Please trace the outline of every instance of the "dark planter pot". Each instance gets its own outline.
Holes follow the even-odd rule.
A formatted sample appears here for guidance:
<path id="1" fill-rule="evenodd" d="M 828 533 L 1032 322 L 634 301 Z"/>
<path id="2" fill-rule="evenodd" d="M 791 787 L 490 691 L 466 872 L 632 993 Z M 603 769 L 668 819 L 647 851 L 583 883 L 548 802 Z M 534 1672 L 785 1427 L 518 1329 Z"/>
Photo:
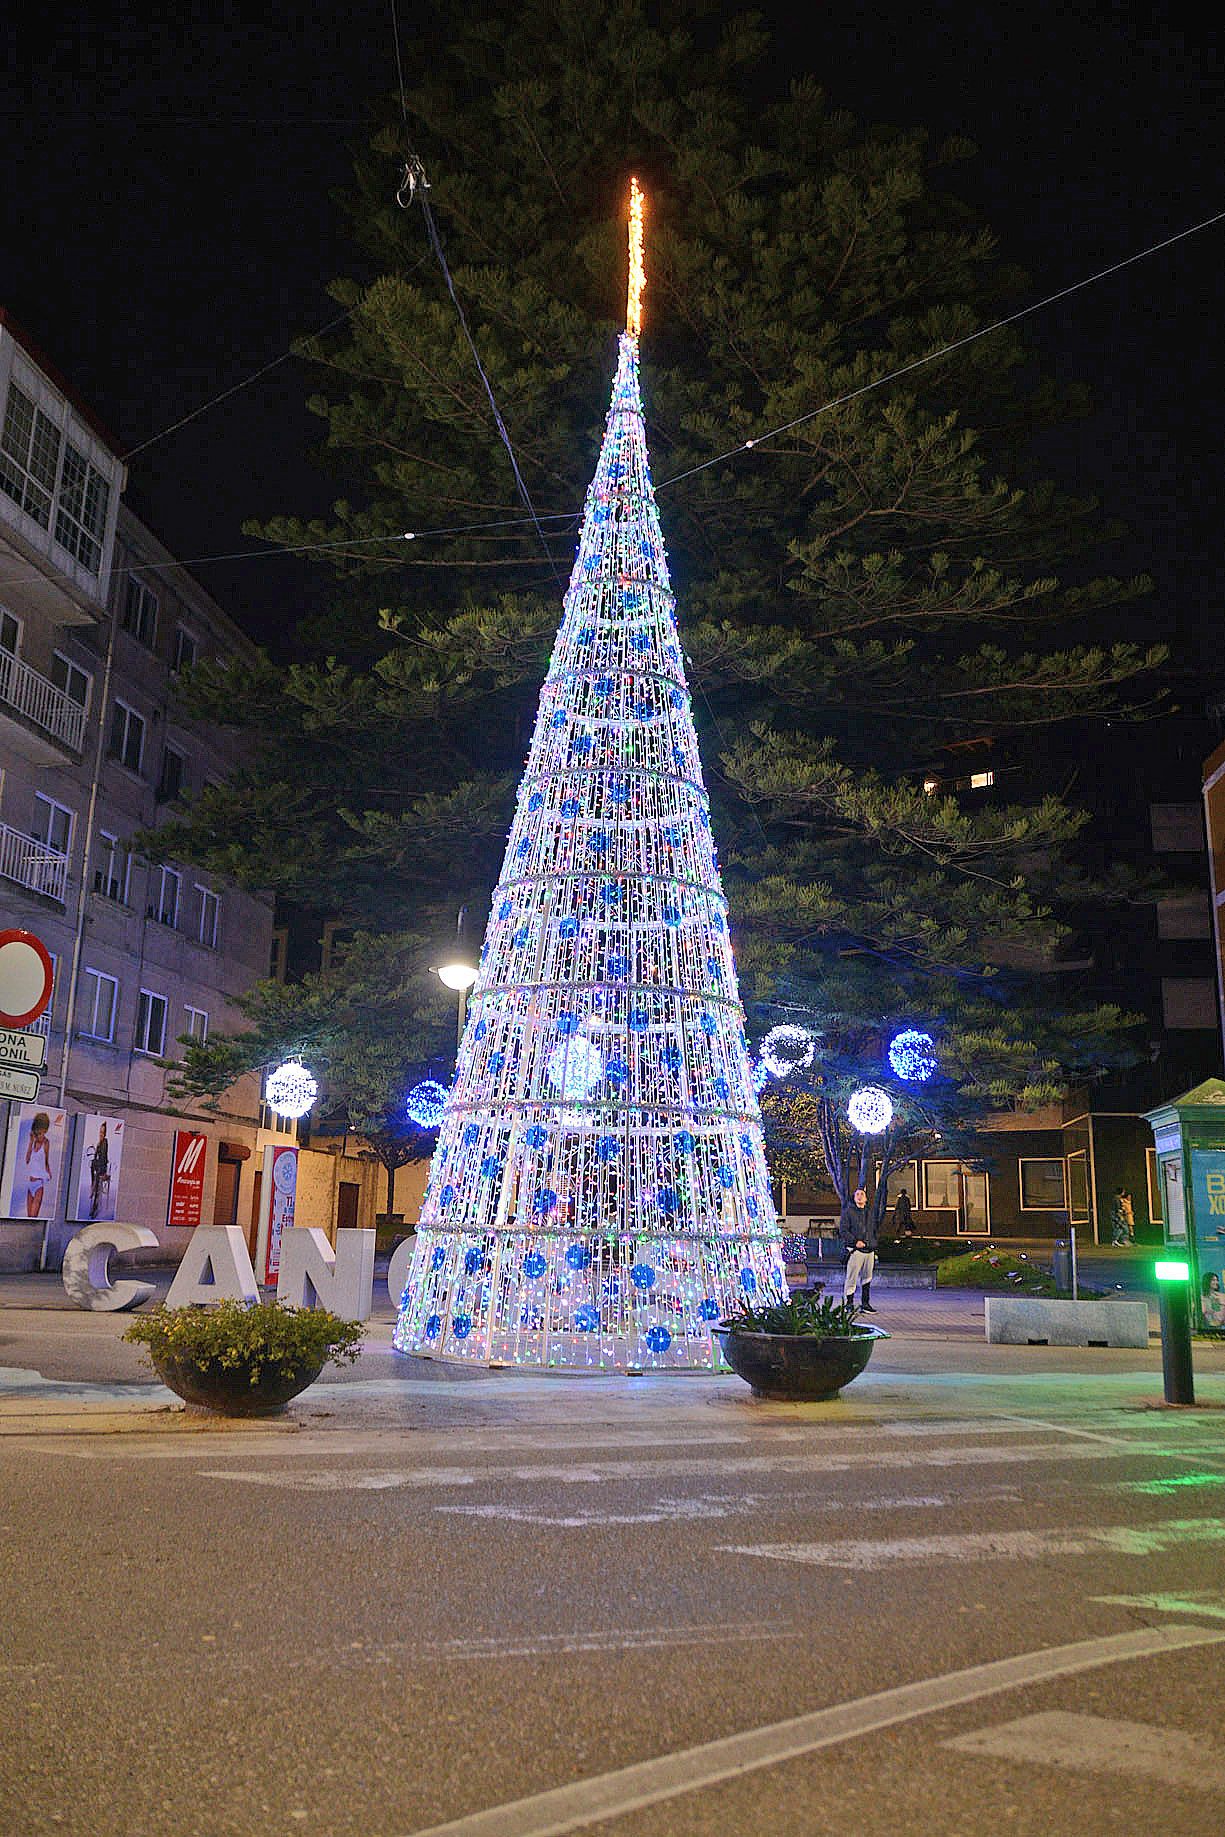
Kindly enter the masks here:
<path id="1" fill-rule="evenodd" d="M 152 1362 L 163 1383 L 186 1402 L 233 1416 L 261 1416 L 279 1412 L 295 1396 L 307 1388 L 319 1376 L 325 1362 L 322 1357 L 297 1367 L 287 1375 L 279 1370 L 265 1370 L 256 1384 L 250 1384 L 248 1370 L 241 1366 L 232 1369 L 214 1361 L 204 1365 L 151 1354 Z"/>
<path id="2" fill-rule="evenodd" d="M 817 1400 L 833 1396 L 864 1371 L 876 1343 L 891 1336 L 882 1328 L 871 1326 L 855 1337 L 826 1337 L 746 1333 L 722 1326 L 714 1330 L 731 1370 L 751 1385 L 754 1395 L 772 1399 Z"/>

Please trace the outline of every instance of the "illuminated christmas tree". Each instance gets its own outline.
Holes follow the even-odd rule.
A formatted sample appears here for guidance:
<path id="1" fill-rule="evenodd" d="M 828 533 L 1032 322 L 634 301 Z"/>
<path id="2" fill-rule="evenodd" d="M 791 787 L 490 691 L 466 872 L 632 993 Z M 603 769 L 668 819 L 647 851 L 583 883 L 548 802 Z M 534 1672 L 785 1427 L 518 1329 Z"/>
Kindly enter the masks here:
<path id="1" fill-rule="evenodd" d="M 637 364 L 643 283 L 641 194 L 631 190 L 629 312 L 601 451 L 482 950 L 452 1089 L 447 1099 L 394 1340 L 397 1349 L 484 1361 L 583 1368 L 710 1367 L 717 1357 L 710 1326 L 747 1299 L 777 1299 L 786 1289 L 716 853 L 648 464 Z"/>

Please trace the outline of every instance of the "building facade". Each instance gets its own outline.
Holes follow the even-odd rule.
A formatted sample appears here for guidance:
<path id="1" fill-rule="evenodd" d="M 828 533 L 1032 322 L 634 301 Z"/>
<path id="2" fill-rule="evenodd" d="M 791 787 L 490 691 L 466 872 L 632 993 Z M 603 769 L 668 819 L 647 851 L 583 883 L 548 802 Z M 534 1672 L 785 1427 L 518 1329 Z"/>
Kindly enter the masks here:
<path id="1" fill-rule="evenodd" d="M 170 1097 L 169 1084 L 180 1040 L 242 1024 L 235 1000 L 271 969 L 273 905 L 179 862 L 147 862 L 129 839 L 164 822 L 176 802 L 225 777 L 238 762 L 234 737 L 185 715 L 174 694 L 179 672 L 208 657 L 242 661 L 254 649 L 213 600 L 120 500 L 127 477 L 115 443 L 24 334 L 0 315 L 0 926 L 30 930 L 43 941 L 55 964 L 51 1006 L 32 1026 L 46 1038 L 46 1065 L 35 1104 L 0 1101 L 0 1269 L 59 1263 L 66 1240 L 93 1216 L 145 1225 L 157 1232 L 162 1255 L 181 1255 L 195 1222 L 241 1224 L 253 1244 L 266 1146 L 284 1146 L 291 1129 L 266 1112 L 256 1075 L 238 1082 L 214 1111 Z M 299 1223 L 373 1222 L 378 1172 L 342 1140 L 330 1152 L 299 1155 Z"/>

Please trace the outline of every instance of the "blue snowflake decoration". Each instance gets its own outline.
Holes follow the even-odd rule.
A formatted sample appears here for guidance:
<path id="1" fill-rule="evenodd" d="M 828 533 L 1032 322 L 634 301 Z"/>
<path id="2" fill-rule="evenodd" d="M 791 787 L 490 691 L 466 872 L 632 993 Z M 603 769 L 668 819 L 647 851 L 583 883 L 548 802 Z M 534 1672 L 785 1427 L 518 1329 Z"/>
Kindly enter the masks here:
<path id="1" fill-rule="evenodd" d="M 667 1071 L 676 1072 L 682 1068 L 683 1062 L 683 1055 L 680 1049 L 674 1045 L 667 1045 L 660 1052 L 660 1062 Z"/>
<path id="2" fill-rule="evenodd" d="M 895 1035 L 888 1046 L 888 1057 L 891 1068 L 898 1078 L 907 1083 L 923 1083 L 931 1079 L 939 1067 L 934 1041 L 930 1033 L 908 1028 Z"/>
<path id="3" fill-rule="evenodd" d="M 466 1274 L 476 1274 L 484 1265 L 485 1258 L 482 1250 L 475 1248 L 471 1248 L 465 1253 L 463 1266 Z"/>
<path id="4" fill-rule="evenodd" d="M 627 1020 L 627 1024 L 631 1032 L 644 1033 L 650 1028 L 650 1015 L 646 1009 L 636 1008 L 630 1010 Z"/>
<path id="5" fill-rule="evenodd" d="M 607 1080 L 614 1084 L 623 1084 L 629 1077 L 629 1067 L 625 1060 L 617 1057 L 608 1060 L 605 1066 L 605 1075 Z"/>
<path id="6" fill-rule="evenodd" d="M 742 1268 L 739 1273 L 740 1284 L 745 1293 L 750 1294 L 755 1293 L 757 1286 L 757 1278 L 752 1268 Z"/>
<path id="7" fill-rule="evenodd" d="M 502 1170 L 502 1163 L 497 1155 L 487 1155 L 482 1160 L 480 1166 L 480 1172 L 483 1178 L 496 1178 Z"/>
<path id="8" fill-rule="evenodd" d="M 542 1124 L 532 1124 L 525 1132 L 525 1141 L 528 1147 L 534 1150 L 539 1150 L 545 1147 L 548 1141 L 548 1131 Z"/>
<path id="9" fill-rule="evenodd" d="M 472 1321 L 470 1316 L 466 1314 L 460 1314 L 453 1317 L 451 1325 L 451 1331 L 454 1338 L 461 1341 L 467 1338 L 472 1328 Z"/>
<path id="10" fill-rule="evenodd" d="M 648 1349 L 654 1354 L 659 1355 L 667 1351 L 672 1342 L 672 1336 L 669 1330 L 661 1325 L 653 1325 L 647 1331 L 644 1337 Z"/>
<path id="11" fill-rule="evenodd" d="M 475 1145 L 479 1140 L 481 1131 L 479 1125 L 470 1123 L 465 1126 L 462 1137 L 464 1145 L 469 1146 Z"/>
<path id="12" fill-rule="evenodd" d="M 619 952 L 612 952 L 607 959 L 607 974 L 614 979 L 623 979 L 629 977 L 631 966 L 629 957 Z"/>
<path id="13" fill-rule="evenodd" d="M 620 1142 L 615 1136 L 609 1135 L 600 1136 L 597 1146 L 597 1155 L 600 1161 L 606 1162 L 618 1157 L 620 1153 Z"/>
<path id="14" fill-rule="evenodd" d="M 578 1031 L 579 1023 L 578 1017 L 571 1013 L 564 1013 L 558 1016 L 556 1023 L 556 1031 L 563 1035 L 571 1035 Z"/>
<path id="15" fill-rule="evenodd" d="M 574 1323 L 577 1330 L 584 1333 L 599 1331 L 600 1317 L 595 1307 L 585 1304 L 576 1311 L 574 1318 Z"/>
<path id="16" fill-rule="evenodd" d="M 430 1267 L 432 1272 L 436 1272 L 444 1266 L 446 1259 L 446 1250 L 444 1246 L 436 1245 L 431 1254 Z"/>
<path id="17" fill-rule="evenodd" d="M 700 1319 L 707 1322 L 716 1320 L 719 1316 L 720 1310 L 717 1302 L 711 1298 L 705 1298 L 699 1305 L 697 1312 Z"/>
<path id="18" fill-rule="evenodd" d="M 424 1330 L 426 1338 L 431 1341 L 436 1339 L 441 1331 L 442 1323 L 441 1318 L 437 1313 L 433 1313 L 427 1319 Z"/>
<path id="19" fill-rule="evenodd" d="M 578 920 L 573 917 L 567 917 L 559 921 L 558 928 L 559 936 L 564 939 L 572 939 L 578 936 L 579 928 Z"/>
<path id="20" fill-rule="evenodd" d="M 535 1196 L 533 1202 L 533 1210 L 542 1215 L 547 1215 L 557 1208 L 558 1200 L 557 1193 L 546 1188 L 539 1191 Z"/>
<path id="21" fill-rule="evenodd" d="M 565 1261 L 568 1267 L 576 1271 L 581 1271 L 590 1267 L 592 1260 L 592 1253 L 584 1243 L 574 1243 L 569 1246 L 565 1253 Z"/>
<path id="22" fill-rule="evenodd" d="M 652 1266 L 642 1263 L 636 1263 L 630 1270 L 630 1280 L 636 1288 L 643 1291 L 649 1290 L 654 1286 L 656 1279 L 656 1271 Z"/>
<path id="23" fill-rule="evenodd" d="M 581 808 L 579 800 L 573 797 L 568 797 L 561 802 L 560 809 L 560 814 L 563 818 L 570 819 L 578 816 Z"/>
<path id="24" fill-rule="evenodd" d="M 674 1143 L 678 1151 L 683 1154 L 692 1154 L 696 1147 L 696 1138 L 692 1132 L 686 1129 L 677 1132 L 674 1137 Z"/>
<path id="25" fill-rule="evenodd" d="M 571 741 L 571 751 L 578 756 L 586 756 L 592 751 L 594 742 L 590 735 L 580 734 Z"/>
<path id="26" fill-rule="evenodd" d="M 456 1190 L 453 1184 L 449 1183 L 443 1186 L 440 1195 L 440 1207 L 445 1210 L 454 1202 L 456 1195 Z"/>
<path id="27" fill-rule="evenodd" d="M 529 1280 L 535 1280 L 544 1274 L 547 1268 L 547 1260 L 539 1251 L 532 1251 L 525 1256 L 522 1265 L 523 1271 Z"/>

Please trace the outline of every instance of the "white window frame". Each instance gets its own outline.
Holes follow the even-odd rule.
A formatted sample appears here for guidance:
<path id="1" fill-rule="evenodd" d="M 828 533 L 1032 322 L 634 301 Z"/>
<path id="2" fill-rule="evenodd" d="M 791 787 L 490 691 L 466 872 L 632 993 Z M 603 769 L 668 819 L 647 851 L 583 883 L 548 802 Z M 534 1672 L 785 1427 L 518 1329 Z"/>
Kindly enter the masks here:
<path id="1" fill-rule="evenodd" d="M 58 813 L 68 819 L 68 832 L 65 846 L 59 850 L 49 837 L 35 835 L 34 839 L 45 843 L 46 847 L 67 857 L 71 855 L 75 828 L 76 814 L 72 809 L 45 793 L 35 792 L 35 806 L 44 805 L 53 813 Z M 48 823 L 46 827 L 50 829 L 52 824 Z"/>
<path id="2" fill-rule="evenodd" d="M 962 1211 L 960 1178 L 963 1164 L 954 1157 L 936 1156 L 922 1161 L 922 1180 L 923 1210 L 928 1211 L 955 1211 L 959 1219 Z M 952 1205 L 934 1203 L 930 1196 L 928 1168 L 937 1167 L 951 1167 L 955 1170 L 956 1194 Z"/>
<path id="3" fill-rule="evenodd" d="M 207 1042 L 208 1026 L 208 1012 L 185 1003 L 184 1010 L 186 1024 L 183 1031 L 197 1044 L 203 1045 Z"/>
<path id="4" fill-rule="evenodd" d="M 220 915 L 220 897 L 216 892 L 200 883 L 196 883 L 195 891 L 200 895 L 200 902 L 197 933 L 197 940 L 207 948 L 215 950 L 218 946 Z M 210 927 L 207 922 L 210 911 L 212 921 Z"/>
<path id="5" fill-rule="evenodd" d="M 57 649 L 53 652 L 51 680 L 62 692 L 88 713 L 92 695 L 93 678 L 91 673 L 85 669 L 65 653 Z M 65 683 L 55 683 L 55 676 L 54 672 L 56 663 L 63 664 L 66 679 Z M 74 677 L 79 678 L 83 686 L 83 694 L 79 697 L 73 694 L 70 685 Z"/>
<path id="6" fill-rule="evenodd" d="M 82 1037 L 103 1043 L 113 1043 L 119 1004 L 120 985 L 117 978 L 88 965 L 83 971 L 81 980 L 82 998 L 81 1008 L 82 1018 L 78 1023 L 77 1031 Z M 97 1031 L 98 1011 L 98 1001 L 103 985 L 107 985 L 110 992 L 110 1014 L 109 1031 L 104 1033 Z M 89 1011 L 88 1024 L 83 1015 L 87 1007 Z M 89 994 L 92 981 L 92 1001 Z"/>
<path id="7" fill-rule="evenodd" d="M 117 835 L 100 828 L 95 855 L 94 876 L 94 892 L 125 907 L 130 904 L 131 855 Z M 121 876 L 115 873 L 116 864 L 122 864 Z"/>
<path id="8" fill-rule="evenodd" d="M 1089 1224 L 1092 1214 L 1093 1196 L 1088 1149 L 1069 1150 L 1065 1158 L 1067 1163 L 1066 1184 L 1069 1220 L 1071 1224 Z M 1071 1164 L 1074 1160 L 1084 1162 L 1084 1213 L 1076 1212 L 1073 1203 L 1073 1185 Z"/>
<path id="9" fill-rule="evenodd" d="M 178 929 L 182 889 L 182 875 L 178 870 L 162 865 L 156 870 L 157 876 L 156 881 L 151 881 L 151 892 L 156 888 L 154 895 L 148 902 L 147 916 L 169 929 Z M 167 897 L 168 886 L 172 889 L 173 897 L 168 908 Z M 165 916 L 169 908 L 171 916 Z"/>
<path id="10" fill-rule="evenodd" d="M 137 777 L 142 773 L 144 749 L 148 731 L 148 725 L 144 716 L 120 698 L 115 697 L 111 713 L 107 750 L 109 758 Z M 134 766 L 128 759 L 133 723 L 138 727 L 140 736 L 137 751 L 137 761 Z M 121 720 L 123 728 L 123 741 L 121 749 L 115 746 L 116 723 Z"/>
<path id="11" fill-rule="evenodd" d="M 3 417 L 0 421 L 0 490 L 42 529 L 50 533 L 60 477 L 64 442 L 64 432 L 42 409 L 31 392 L 10 376 Z M 29 412 L 29 433 L 21 453 L 9 439 L 9 426 L 16 396 Z M 36 470 L 31 462 L 39 435 L 49 440 L 53 437 L 54 457 L 49 469 Z"/>
<path id="12" fill-rule="evenodd" d="M 1066 1211 L 1068 1202 L 1068 1185 L 1066 1160 L 1061 1155 L 1018 1157 L 1018 1194 L 1020 1211 L 1038 1213 Z M 1060 1165 L 1062 1176 L 1062 1196 L 1059 1203 L 1039 1206 L 1027 1205 L 1025 1198 L 1024 1168 L 1033 1162 L 1054 1163 Z"/>
<path id="13" fill-rule="evenodd" d="M 142 987 L 139 992 L 137 1013 L 132 1052 L 157 1058 L 164 1055 L 168 1015 L 168 998 L 159 992 Z M 149 1043 L 150 1023 L 155 1010 L 154 1003 L 160 1003 L 161 1023 L 158 1043 L 155 1047 Z M 142 1017 L 144 1022 L 142 1043 Z"/>
<path id="14" fill-rule="evenodd" d="M 160 597 L 134 571 L 128 576 L 121 619 L 122 630 L 152 651 L 156 646 L 160 606 Z"/>
<path id="15" fill-rule="evenodd" d="M 90 461 L 87 455 L 64 435 L 55 503 L 54 540 L 91 574 L 97 575 L 100 570 L 110 504 L 111 484 Z M 69 481 L 69 468 L 79 468 L 80 479 Z"/>

